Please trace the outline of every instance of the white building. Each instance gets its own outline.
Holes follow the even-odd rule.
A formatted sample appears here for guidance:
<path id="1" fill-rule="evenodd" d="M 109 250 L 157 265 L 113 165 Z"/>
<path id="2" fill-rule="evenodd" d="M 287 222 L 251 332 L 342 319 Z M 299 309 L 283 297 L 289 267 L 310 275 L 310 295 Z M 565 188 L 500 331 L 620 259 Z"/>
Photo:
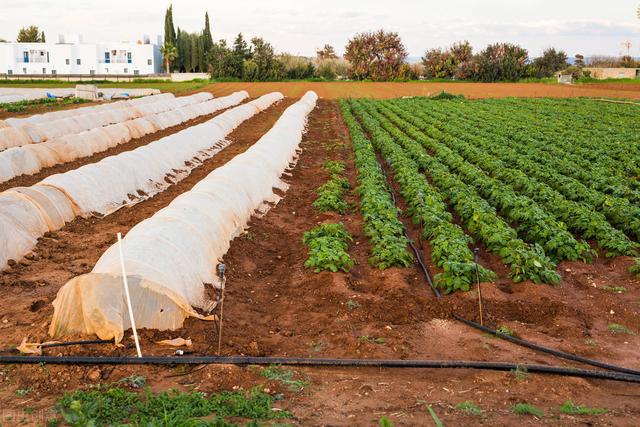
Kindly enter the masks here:
<path id="1" fill-rule="evenodd" d="M 162 72 L 162 58 L 158 45 L 150 43 L 148 37 L 136 43 L 101 43 L 97 44 L 83 43 L 82 38 L 78 36 L 60 35 L 58 43 L 0 43 L 0 75 L 37 75 L 41 76 L 82 75 L 150 75 Z"/>

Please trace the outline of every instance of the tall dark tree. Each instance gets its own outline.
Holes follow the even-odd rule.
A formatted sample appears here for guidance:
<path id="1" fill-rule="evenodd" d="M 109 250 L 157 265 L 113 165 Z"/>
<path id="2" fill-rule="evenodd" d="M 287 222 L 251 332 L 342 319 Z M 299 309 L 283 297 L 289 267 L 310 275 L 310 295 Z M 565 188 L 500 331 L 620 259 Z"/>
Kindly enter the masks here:
<path id="1" fill-rule="evenodd" d="M 165 14 L 164 33 L 164 40 L 165 44 L 169 43 L 175 46 L 177 45 L 176 34 L 174 25 L 173 20 L 172 9 L 172 5 L 170 5 Z"/>
<path id="2" fill-rule="evenodd" d="M 213 45 L 213 41 L 210 27 L 210 23 L 209 19 L 208 12 L 205 12 L 205 25 L 203 33 L 203 47 L 205 54 L 209 52 L 211 49 Z"/>
<path id="3" fill-rule="evenodd" d="M 233 45 L 232 51 L 231 66 L 233 70 L 233 76 L 239 79 L 243 78 L 244 70 L 244 62 L 252 57 L 252 52 L 248 44 L 241 33 L 235 38 Z"/>

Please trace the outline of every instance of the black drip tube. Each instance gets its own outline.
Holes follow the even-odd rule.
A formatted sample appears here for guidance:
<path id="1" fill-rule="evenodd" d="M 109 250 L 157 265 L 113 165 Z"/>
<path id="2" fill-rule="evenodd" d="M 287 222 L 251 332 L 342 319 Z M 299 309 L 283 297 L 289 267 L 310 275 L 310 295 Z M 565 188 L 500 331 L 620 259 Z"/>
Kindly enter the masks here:
<path id="1" fill-rule="evenodd" d="M 521 346 L 549 354 L 558 357 L 614 371 L 633 375 L 640 376 L 640 371 L 606 363 L 591 359 L 542 346 L 538 344 L 508 335 L 497 331 L 462 317 L 456 314 L 452 314 L 454 318 L 470 326 Z"/>
<path id="2" fill-rule="evenodd" d="M 403 227 L 403 233 L 414 253 L 416 257 L 418 264 L 424 275 L 428 283 L 435 295 L 437 299 L 441 299 L 441 294 L 433 282 L 430 272 L 425 264 L 419 251 L 415 244 L 408 234 L 406 227 Z M 388 178 L 384 168 L 381 167 L 387 186 L 392 198 L 394 205 L 396 205 L 397 201 L 395 192 L 388 182 Z"/>
<path id="3" fill-rule="evenodd" d="M 237 356 L 188 356 L 182 357 L 166 356 L 127 357 L 57 356 L 0 356 L 0 364 L 37 364 L 41 363 L 63 365 L 191 365 L 214 364 L 253 365 L 316 366 L 341 367 L 413 368 L 446 369 L 460 368 L 505 371 L 510 371 L 518 369 L 536 373 L 556 374 L 567 376 L 611 380 L 640 383 L 640 376 L 616 372 L 587 370 L 578 368 L 505 362 L 495 362 L 452 360 L 343 359 L 317 358 L 265 357 Z"/>

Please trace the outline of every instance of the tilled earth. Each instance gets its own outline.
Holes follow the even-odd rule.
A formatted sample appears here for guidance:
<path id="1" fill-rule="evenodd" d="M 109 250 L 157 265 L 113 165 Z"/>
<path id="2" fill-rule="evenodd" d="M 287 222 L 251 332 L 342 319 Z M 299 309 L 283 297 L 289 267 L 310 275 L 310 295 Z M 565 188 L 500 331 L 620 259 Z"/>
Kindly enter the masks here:
<path id="1" fill-rule="evenodd" d="M 348 134 L 335 101 L 320 100 L 310 117 L 299 160 L 286 180 L 291 185 L 283 199 L 262 218 L 255 218 L 246 233 L 234 240 L 224 260 L 228 270 L 222 346 L 223 355 L 477 360 L 581 366 L 528 350 L 478 332 L 454 320 L 453 313 L 478 321 L 476 291 L 436 299 L 417 268 L 376 270 L 367 263 L 369 248 L 357 206 L 356 177 Z M 27 406 L 44 415 L 63 391 L 76 389 L 86 383 L 111 382 L 135 373 L 146 376 L 153 391 L 173 388 L 211 392 L 260 385 L 286 397 L 277 406 L 294 412 L 294 422 L 303 425 L 374 425 L 384 415 L 398 425 L 428 425 L 432 422 L 426 406 L 430 405 L 446 425 L 502 425 L 546 423 L 556 425 L 638 425 L 640 385 L 537 374 L 448 369 L 294 368 L 295 377 L 309 382 L 303 391 L 295 393 L 280 383 L 263 379 L 257 370 L 226 365 L 208 366 L 184 372 L 167 367 L 106 367 L 0 366 L 0 406 L 21 415 Z M 482 285 L 486 325 L 508 327 L 521 337 L 562 350 L 640 370 L 637 335 L 613 334 L 606 327 L 615 322 L 639 332 L 640 291 L 637 281 L 626 271 L 631 259 L 596 260 L 594 264 L 562 263 L 559 270 L 564 279 L 559 287 L 511 282 L 498 258 L 481 248 L 480 260 L 500 274 L 497 283 Z M 234 143 L 193 171 L 189 177 L 151 199 L 101 219 L 78 220 L 40 240 L 33 257 L 0 274 L 4 291 L 0 299 L 0 348 L 17 344 L 26 336 L 33 342 L 45 341 L 56 291 L 71 277 L 89 272 L 100 255 L 115 241 L 115 236 L 154 214 L 209 173 L 258 140 L 294 100 L 289 98 L 241 125 L 230 137 Z M 355 239 L 349 250 L 357 265 L 348 273 L 314 273 L 303 267 L 306 256 L 301 234 L 325 221 L 342 221 Z M 172 355 L 174 350 L 153 343 L 161 338 L 192 338 L 194 355 L 216 355 L 218 342 L 217 323 L 189 319 L 181 330 L 171 332 L 141 331 L 143 353 L 150 355 Z M 312 206 L 316 189 L 329 178 L 322 166 L 327 159 L 345 161 L 352 188 L 347 198 L 352 208 L 344 215 L 318 213 Z M 133 355 L 135 346 L 127 333 L 120 349 L 110 345 L 47 350 L 45 354 Z M 557 408 L 566 401 L 610 410 L 605 416 L 564 416 Z M 546 411 L 543 419 L 513 415 L 511 407 L 520 402 L 532 403 Z M 431 264 L 428 244 L 420 242 L 418 228 L 403 218 L 433 274 L 439 270 Z M 455 409 L 456 404 L 472 399 L 484 411 L 482 416 L 472 416 Z M 623 285 L 629 290 L 620 294 L 603 289 Z M 33 389 L 27 397 L 18 397 L 16 389 Z"/>

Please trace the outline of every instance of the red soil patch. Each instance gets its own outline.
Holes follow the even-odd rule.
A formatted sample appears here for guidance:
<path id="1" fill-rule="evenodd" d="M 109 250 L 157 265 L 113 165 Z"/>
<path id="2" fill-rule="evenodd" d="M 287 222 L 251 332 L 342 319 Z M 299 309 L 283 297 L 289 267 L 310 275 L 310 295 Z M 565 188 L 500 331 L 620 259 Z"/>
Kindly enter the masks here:
<path id="1" fill-rule="evenodd" d="M 247 90 L 251 96 L 259 96 L 272 91 L 281 91 L 285 96 L 294 97 L 299 97 L 309 90 L 315 91 L 321 98 L 334 99 L 351 97 L 356 98 L 364 97 L 377 98 L 394 98 L 406 96 L 428 96 L 444 91 L 456 94 L 462 94 L 469 98 L 533 97 L 585 97 L 640 98 L 640 84 L 610 84 L 559 85 L 535 83 L 470 83 L 466 82 L 448 83 L 416 82 L 399 83 L 393 82 L 257 82 L 231 82 L 229 83 L 217 83 L 206 86 L 200 90 L 208 91 L 217 96 L 227 95 L 238 90 Z"/>

